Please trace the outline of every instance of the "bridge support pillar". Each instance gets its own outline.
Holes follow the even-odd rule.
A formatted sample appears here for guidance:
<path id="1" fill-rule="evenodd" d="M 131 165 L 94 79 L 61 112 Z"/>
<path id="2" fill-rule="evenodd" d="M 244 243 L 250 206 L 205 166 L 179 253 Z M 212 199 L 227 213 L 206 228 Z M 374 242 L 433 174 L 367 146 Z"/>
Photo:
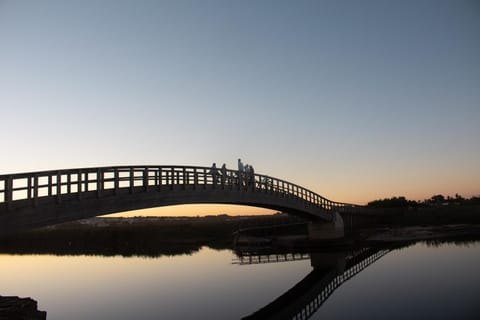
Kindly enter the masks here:
<path id="1" fill-rule="evenodd" d="M 313 222 L 309 223 L 308 228 L 308 234 L 309 240 L 332 240 L 339 239 L 344 237 L 344 225 L 343 220 L 339 213 L 335 212 L 333 221 L 329 222 Z"/>
<path id="2" fill-rule="evenodd" d="M 347 253 L 342 251 L 338 252 L 322 253 L 310 253 L 311 263 L 311 267 L 318 269 L 333 268 L 337 274 L 341 274 L 345 272 L 346 268 L 346 263 Z"/>

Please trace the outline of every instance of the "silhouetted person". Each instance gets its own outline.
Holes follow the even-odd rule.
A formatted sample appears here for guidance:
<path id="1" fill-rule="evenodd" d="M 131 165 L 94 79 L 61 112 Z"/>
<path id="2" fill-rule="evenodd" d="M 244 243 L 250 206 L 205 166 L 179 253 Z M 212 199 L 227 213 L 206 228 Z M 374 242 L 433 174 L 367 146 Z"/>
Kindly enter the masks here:
<path id="1" fill-rule="evenodd" d="M 245 183 L 248 187 L 250 184 L 250 165 L 246 164 L 245 167 L 245 171 L 244 175 L 245 181 Z"/>
<path id="2" fill-rule="evenodd" d="M 243 164 L 240 158 L 238 160 L 238 182 L 240 186 L 243 184 L 243 177 L 245 169 Z"/>
<path id="3" fill-rule="evenodd" d="M 267 176 L 263 178 L 263 182 L 265 186 L 265 189 L 268 190 L 269 190 L 270 186 L 270 178 Z"/>
<path id="4" fill-rule="evenodd" d="M 243 173 L 245 169 L 243 164 L 240 158 L 238 160 L 238 169 L 239 173 Z"/>
<path id="5" fill-rule="evenodd" d="M 255 173 L 254 168 L 251 164 L 249 167 L 249 181 L 252 186 L 255 186 Z"/>
<path id="6" fill-rule="evenodd" d="M 227 177 L 227 173 L 226 164 L 224 163 L 221 168 L 222 182 L 222 184 L 225 184 Z"/>
<path id="7" fill-rule="evenodd" d="M 211 168 L 209 172 L 212 175 L 214 183 L 216 183 L 217 182 L 218 170 L 216 166 L 216 163 L 213 163 Z"/>

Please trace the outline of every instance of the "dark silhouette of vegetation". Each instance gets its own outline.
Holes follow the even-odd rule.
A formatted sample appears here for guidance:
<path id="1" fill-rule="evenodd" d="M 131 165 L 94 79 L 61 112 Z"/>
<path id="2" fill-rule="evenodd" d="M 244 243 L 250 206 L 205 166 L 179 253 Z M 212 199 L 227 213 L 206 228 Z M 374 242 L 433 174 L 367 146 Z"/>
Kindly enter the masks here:
<path id="1" fill-rule="evenodd" d="M 370 207 L 379 208 L 400 208 L 415 207 L 419 205 L 416 201 L 408 200 L 405 197 L 401 196 L 402 197 L 385 198 L 387 199 L 379 200 L 375 200 L 368 203 L 369 208 Z"/>
<path id="2" fill-rule="evenodd" d="M 238 217 L 225 216 L 165 218 L 96 218 L 90 219 L 88 224 L 83 221 L 73 222 L 57 226 L 34 230 L 15 235 L 0 237 L 0 252 L 5 253 L 28 254 L 83 255 L 95 255 L 112 256 L 116 255 L 154 257 L 165 255 L 192 254 L 204 246 L 219 249 L 231 248 L 233 244 L 233 236 L 234 232 L 247 226 L 283 223 L 290 221 L 289 217 L 285 215 Z"/>
<path id="3" fill-rule="evenodd" d="M 375 208 L 411 208 L 426 207 L 439 206 L 460 205 L 469 206 L 480 205 L 480 197 L 478 196 L 471 197 L 470 199 L 466 199 L 457 193 L 454 197 L 448 196 L 446 197 L 440 194 L 434 195 L 430 198 L 422 201 L 408 200 L 404 196 L 388 198 L 377 200 L 372 201 L 367 204 L 368 207 Z"/>
<path id="4" fill-rule="evenodd" d="M 378 226 L 397 226 L 430 225 L 465 224 L 480 224 L 480 197 L 476 196 L 469 198 L 465 198 L 458 194 L 453 197 L 437 194 L 429 198 L 422 201 L 409 200 L 404 197 L 395 197 L 372 201 L 360 212 L 354 215 L 350 219 L 354 229 Z"/>

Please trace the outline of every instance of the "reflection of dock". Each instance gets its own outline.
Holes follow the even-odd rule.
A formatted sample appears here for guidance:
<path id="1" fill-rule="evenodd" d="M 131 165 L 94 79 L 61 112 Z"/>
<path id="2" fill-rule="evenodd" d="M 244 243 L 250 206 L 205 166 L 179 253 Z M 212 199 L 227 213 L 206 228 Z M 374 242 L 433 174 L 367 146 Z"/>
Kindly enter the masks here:
<path id="1" fill-rule="evenodd" d="M 306 260 L 310 259 L 310 254 L 306 253 L 280 253 L 276 254 L 246 254 L 237 256 L 237 258 L 233 260 L 233 264 L 247 265 L 252 264 L 276 263 L 302 260 Z"/>
<path id="2" fill-rule="evenodd" d="M 293 287 L 266 306 L 243 319 L 308 319 L 314 314 L 336 289 L 392 250 L 386 249 L 365 248 L 360 250 L 350 252 L 327 254 L 311 254 L 312 267 L 314 267 L 313 271 Z"/>

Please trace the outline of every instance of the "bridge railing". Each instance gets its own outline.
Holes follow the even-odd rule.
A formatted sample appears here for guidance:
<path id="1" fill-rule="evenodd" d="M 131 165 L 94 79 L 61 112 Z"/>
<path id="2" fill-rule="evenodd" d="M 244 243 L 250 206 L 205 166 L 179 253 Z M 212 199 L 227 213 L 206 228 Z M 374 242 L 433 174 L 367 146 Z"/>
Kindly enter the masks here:
<path id="1" fill-rule="evenodd" d="M 30 200 L 32 205 L 36 205 L 39 199 L 47 197 L 55 198 L 57 202 L 61 202 L 65 195 L 76 195 L 80 200 L 85 193 L 95 193 L 100 198 L 104 193 L 113 194 L 127 190 L 132 193 L 141 190 L 147 192 L 154 189 L 160 191 L 177 186 L 184 188 L 217 188 L 223 190 L 241 190 L 247 192 L 257 192 L 270 193 L 277 196 L 301 200 L 308 206 L 316 206 L 328 211 L 350 212 L 355 209 L 355 205 L 331 201 L 303 187 L 283 180 L 260 174 L 254 174 L 240 173 L 236 170 L 213 170 L 209 167 L 187 166 L 117 166 L 113 167 L 83 168 L 0 175 L 0 207 L 10 208 L 14 202 L 21 200 Z"/>

